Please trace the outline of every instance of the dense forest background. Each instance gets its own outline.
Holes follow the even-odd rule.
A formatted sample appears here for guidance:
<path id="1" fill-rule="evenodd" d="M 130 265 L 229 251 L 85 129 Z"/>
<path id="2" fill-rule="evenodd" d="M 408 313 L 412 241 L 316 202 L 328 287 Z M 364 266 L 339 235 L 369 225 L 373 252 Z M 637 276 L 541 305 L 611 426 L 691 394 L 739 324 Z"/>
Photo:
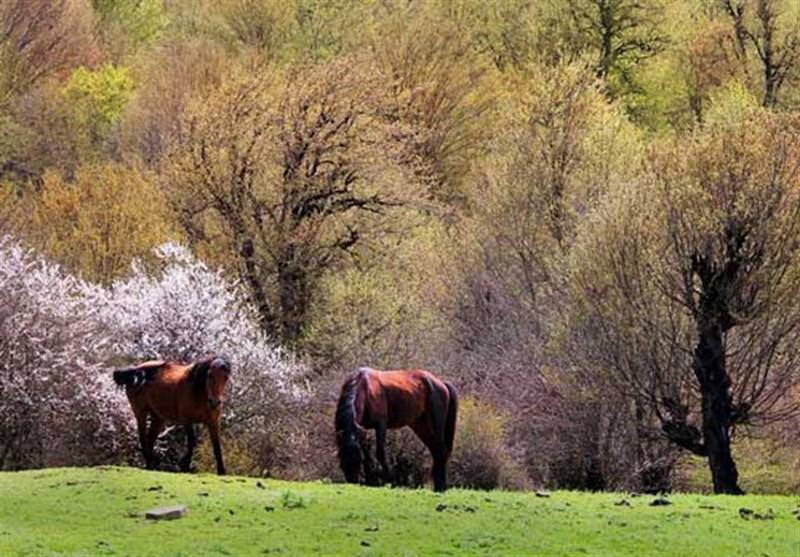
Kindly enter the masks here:
<path id="1" fill-rule="evenodd" d="M 110 367 L 149 357 L 192 357 L 209 351 L 230 353 L 235 367 L 226 443 L 234 471 L 288 477 L 339 477 L 333 444 L 332 411 L 342 378 L 357 367 L 431 369 L 456 382 L 464 398 L 453 468 L 456 483 L 481 488 L 541 485 L 594 489 L 747 488 L 796 492 L 800 487 L 800 450 L 797 446 L 800 354 L 800 3 L 788 0 L 3 0 L 0 5 L 0 343 L 0 410 L 12 418 L 0 424 L 0 466 L 7 468 L 136 459 L 128 408 L 105 381 Z M 397 482 L 413 485 L 425 480 L 425 456 L 414 440 L 396 433 L 391 446 Z"/>

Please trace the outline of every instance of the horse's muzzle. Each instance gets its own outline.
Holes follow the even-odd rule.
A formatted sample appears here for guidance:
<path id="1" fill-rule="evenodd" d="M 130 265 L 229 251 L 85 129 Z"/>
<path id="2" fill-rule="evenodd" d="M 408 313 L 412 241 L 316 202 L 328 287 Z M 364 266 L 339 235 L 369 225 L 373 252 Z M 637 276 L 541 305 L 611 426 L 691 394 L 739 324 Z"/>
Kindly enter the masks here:
<path id="1" fill-rule="evenodd" d="M 208 401 L 209 405 L 212 410 L 216 409 L 221 404 L 221 400 L 219 399 L 213 398 L 209 398 Z"/>

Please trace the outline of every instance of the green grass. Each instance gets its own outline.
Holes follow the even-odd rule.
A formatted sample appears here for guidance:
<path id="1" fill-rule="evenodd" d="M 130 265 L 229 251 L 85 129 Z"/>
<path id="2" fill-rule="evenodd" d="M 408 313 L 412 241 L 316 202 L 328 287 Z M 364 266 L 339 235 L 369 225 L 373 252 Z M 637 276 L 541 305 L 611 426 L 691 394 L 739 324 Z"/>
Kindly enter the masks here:
<path id="1" fill-rule="evenodd" d="M 452 490 L 440 496 L 427 490 L 405 490 L 320 483 L 299 483 L 243 478 L 147 472 L 128 468 L 103 467 L 0 473 L 0 554 L 4 557 L 50 555 L 94 555 L 158 556 L 312 554 L 341 555 L 562 555 L 791 556 L 800 556 L 800 523 L 793 513 L 800 505 L 800 498 L 791 496 L 743 496 L 672 495 L 670 506 L 648 506 L 654 497 L 556 492 L 545 498 L 526 493 Z M 146 520 L 140 513 L 154 507 L 181 503 L 189 507 L 187 518 L 160 522 Z M 742 519 L 738 510 L 744 506 L 761 515 L 774 514 L 772 519 Z M 614 504 L 624 498 L 631 506 Z"/>

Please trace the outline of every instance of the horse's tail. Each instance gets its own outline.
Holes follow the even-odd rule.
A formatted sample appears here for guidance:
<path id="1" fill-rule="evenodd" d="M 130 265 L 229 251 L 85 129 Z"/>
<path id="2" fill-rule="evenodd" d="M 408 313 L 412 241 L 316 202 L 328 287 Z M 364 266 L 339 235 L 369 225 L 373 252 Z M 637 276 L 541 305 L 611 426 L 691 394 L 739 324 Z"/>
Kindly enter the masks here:
<path id="1" fill-rule="evenodd" d="M 447 409 L 447 413 L 445 425 L 445 442 L 448 455 L 452 453 L 454 441 L 457 417 L 458 401 L 458 395 L 454 386 L 448 382 L 444 382 L 445 385 L 449 393 L 449 403 Z"/>
<path id="2" fill-rule="evenodd" d="M 355 403 L 360 383 L 364 372 L 359 371 L 348 378 L 342 386 L 335 417 L 335 426 L 339 460 L 347 481 L 351 483 L 357 483 L 360 475 L 362 462 L 361 447 L 362 428 L 357 422 Z"/>
<path id="3" fill-rule="evenodd" d="M 145 374 L 143 370 L 136 368 L 125 368 L 123 369 L 114 370 L 113 375 L 113 380 L 118 387 L 136 387 L 144 383 L 145 379 Z"/>
<path id="4" fill-rule="evenodd" d="M 155 363 L 114 370 L 113 375 L 113 380 L 117 386 L 121 388 L 126 387 L 137 387 L 142 385 L 148 381 L 152 380 L 157 373 L 163 366 L 163 362 L 153 362 Z"/>

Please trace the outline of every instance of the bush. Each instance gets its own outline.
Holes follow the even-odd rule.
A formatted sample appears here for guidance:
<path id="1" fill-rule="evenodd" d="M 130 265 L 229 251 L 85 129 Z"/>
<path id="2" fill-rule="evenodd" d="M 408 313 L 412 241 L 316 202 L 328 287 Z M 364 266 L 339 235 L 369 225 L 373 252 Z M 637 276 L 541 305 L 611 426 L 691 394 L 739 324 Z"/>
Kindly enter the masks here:
<path id="1" fill-rule="evenodd" d="M 448 465 L 448 485 L 455 487 L 490 490 L 498 488 L 521 489 L 527 486 L 527 479 L 523 468 L 512 455 L 506 433 L 507 419 L 491 405 L 467 398 L 460 402 L 454 450 Z M 422 487 L 430 481 L 432 461 L 430 453 L 421 441 L 408 429 L 390 433 L 387 455 L 392 472 L 394 485 L 406 487 Z"/>
<path id="2" fill-rule="evenodd" d="M 507 434 L 507 419 L 491 405 L 467 398 L 461 401 L 454 449 L 449 468 L 449 483 L 454 486 L 489 490 L 498 488 L 519 489 L 525 487 L 526 480 L 524 472 L 511 453 Z"/>

